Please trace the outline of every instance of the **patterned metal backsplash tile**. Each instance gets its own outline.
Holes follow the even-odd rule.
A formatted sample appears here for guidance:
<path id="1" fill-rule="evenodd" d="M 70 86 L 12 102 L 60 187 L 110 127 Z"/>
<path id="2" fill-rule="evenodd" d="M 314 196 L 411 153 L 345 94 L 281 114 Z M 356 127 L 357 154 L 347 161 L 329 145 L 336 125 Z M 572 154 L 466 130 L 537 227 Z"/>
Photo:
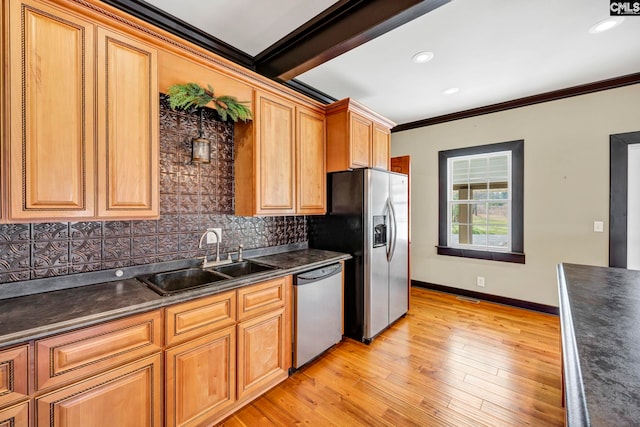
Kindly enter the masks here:
<path id="1" fill-rule="evenodd" d="M 303 242 L 308 241 L 306 217 L 300 216 L 254 218 L 234 216 L 233 124 L 219 121 L 214 110 L 204 109 L 203 133 L 212 143 L 210 164 L 189 164 L 192 138 L 198 136 L 198 114 L 171 110 L 165 96 L 161 94 L 160 110 L 160 220 L 71 222 L 20 224 L 0 224 L 0 283 L 64 275 L 188 258 L 214 253 L 215 246 L 198 249 L 198 240 L 207 227 L 222 227 L 221 253 L 235 251 L 240 243 L 247 249 Z"/>

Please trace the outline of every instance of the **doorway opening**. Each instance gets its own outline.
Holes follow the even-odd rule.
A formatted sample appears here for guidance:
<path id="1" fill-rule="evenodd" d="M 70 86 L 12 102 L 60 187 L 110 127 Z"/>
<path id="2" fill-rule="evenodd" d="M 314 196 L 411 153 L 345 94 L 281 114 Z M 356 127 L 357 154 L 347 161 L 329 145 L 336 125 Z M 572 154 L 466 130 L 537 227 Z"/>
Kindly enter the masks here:
<path id="1" fill-rule="evenodd" d="M 640 269 L 640 131 L 610 135 L 610 198 L 609 237 L 609 267 L 615 267 Z"/>

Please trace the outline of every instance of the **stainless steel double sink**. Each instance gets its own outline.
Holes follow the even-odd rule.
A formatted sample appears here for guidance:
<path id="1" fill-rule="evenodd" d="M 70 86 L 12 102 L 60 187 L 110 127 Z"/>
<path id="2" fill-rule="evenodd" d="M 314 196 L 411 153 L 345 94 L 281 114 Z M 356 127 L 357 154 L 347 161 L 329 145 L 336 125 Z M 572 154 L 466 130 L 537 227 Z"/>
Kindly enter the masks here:
<path id="1" fill-rule="evenodd" d="M 196 267 L 177 270 L 138 277 L 138 279 L 144 282 L 150 288 L 161 295 L 165 296 L 197 288 L 208 286 L 218 282 L 259 273 L 276 269 L 277 268 L 245 260 L 244 261 L 232 263 L 206 269 Z"/>

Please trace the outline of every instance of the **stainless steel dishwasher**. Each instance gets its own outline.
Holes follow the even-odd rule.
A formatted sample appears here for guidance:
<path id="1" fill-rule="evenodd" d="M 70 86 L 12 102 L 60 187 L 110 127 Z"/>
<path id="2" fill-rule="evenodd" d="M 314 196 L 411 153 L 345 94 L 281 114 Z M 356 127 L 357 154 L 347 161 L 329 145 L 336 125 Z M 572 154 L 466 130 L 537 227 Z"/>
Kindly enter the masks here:
<path id="1" fill-rule="evenodd" d="M 296 369 L 313 359 L 342 339 L 342 264 L 333 264 L 318 269 L 295 275 L 294 286 L 295 305 L 294 310 L 294 357 L 293 364 Z"/>

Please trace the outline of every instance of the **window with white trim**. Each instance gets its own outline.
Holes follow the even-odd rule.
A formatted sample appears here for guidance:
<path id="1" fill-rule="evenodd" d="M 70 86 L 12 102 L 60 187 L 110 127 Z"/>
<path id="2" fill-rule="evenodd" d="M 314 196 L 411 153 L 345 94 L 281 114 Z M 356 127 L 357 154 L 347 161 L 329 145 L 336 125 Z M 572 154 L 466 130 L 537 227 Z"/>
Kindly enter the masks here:
<path id="1" fill-rule="evenodd" d="M 439 152 L 439 229 L 438 254 L 520 263 L 524 263 L 523 209 L 524 191 L 524 140 L 442 151 Z"/>

